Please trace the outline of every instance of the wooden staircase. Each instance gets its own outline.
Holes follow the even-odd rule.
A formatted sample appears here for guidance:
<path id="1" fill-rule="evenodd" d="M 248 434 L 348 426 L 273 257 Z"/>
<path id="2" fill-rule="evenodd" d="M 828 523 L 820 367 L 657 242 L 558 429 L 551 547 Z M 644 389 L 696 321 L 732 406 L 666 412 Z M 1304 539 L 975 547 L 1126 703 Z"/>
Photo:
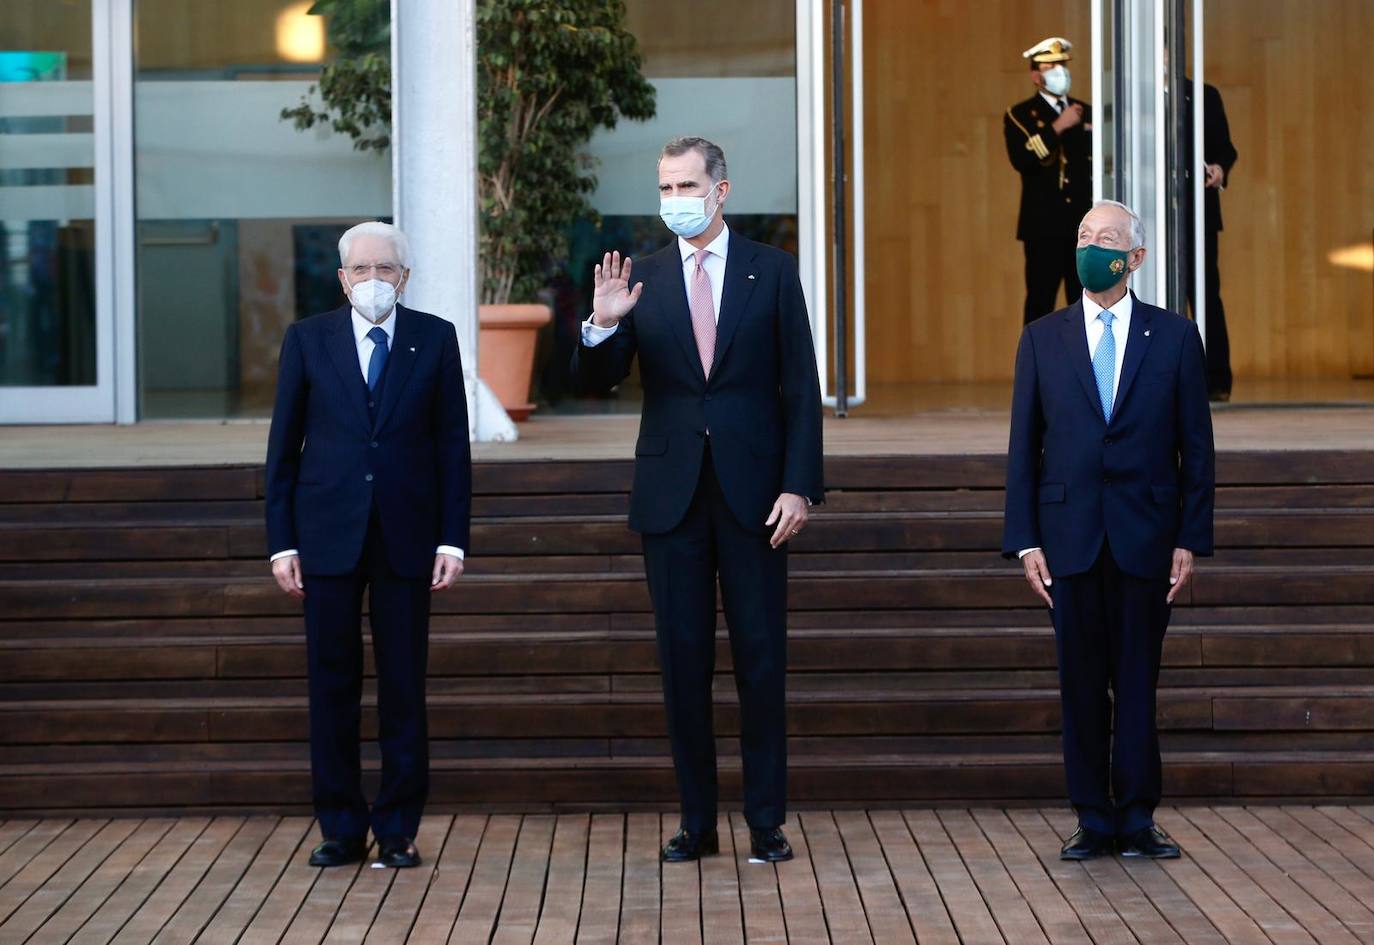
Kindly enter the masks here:
<path id="1" fill-rule="evenodd" d="M 275 589 L 266 567 L 259 467 L 0 472 L 0 810 L 11 812 L 251 810 L 306 811 L 309 805 L 303 634 L 298 605 Z M 1062 797 L 1053 633 L 1015 566 L 999 559 L 1002 459 L 994 456 L 832 458 L 827 464 L 829 500 L 797 543 L 791 560 L 790 724 L 791 794 L 796 805 L 1053 801 Z M 670 807 L 675 797 L 637 537 L 626 530 L 628 461 L 478 464 L 472 560 L 459 589 L 435 599 L 429 682 L 433 769 L 432 808 L 568 809 Z M 1374 451 L 1222 453 L 1218 461 L 1217 558 L 1203 561 L 1186 605 L 1176 609 L 1165 650 L 1160 703 L 1169 798 L 1335 798 L 1368 795 L 1374 777 Z M 724 800 L 738 799 L 737 710 L 722 624 L 716 686 Z M 368 744 L 364 764 L 375 779 L 376 747 Z"/>

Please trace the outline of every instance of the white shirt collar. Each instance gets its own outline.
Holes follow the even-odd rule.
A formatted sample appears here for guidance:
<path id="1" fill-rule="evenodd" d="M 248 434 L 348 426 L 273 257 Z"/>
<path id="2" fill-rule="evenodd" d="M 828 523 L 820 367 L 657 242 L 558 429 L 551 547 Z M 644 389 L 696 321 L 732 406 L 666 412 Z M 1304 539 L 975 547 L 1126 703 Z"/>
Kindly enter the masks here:
<path id="1" fill-rule="evenodd" d="M 1068 102 L 1067 96 L 1060 98 L 1054 96 L 1044 90 L 1040 90 L 1040 96 L 1053 107 L 1059 110 L 1067 106 Z"/>
<path id="2" fill-rule="evenodd" d="M 378 326 L 363 316 L 355 309 L 350 310 L 352 327 L 355 338 L 355 346 L 360 345 L 373 327 L 381 327 L 387 336 L 388 348 L 392 347 L 396 323 L 400 308 L 394 308 L 390 315 Z"/>
<path id="3" fill-rule="evenodd" d="M 729 227 L 723 224 L 721 232 L 705 248 L 707 252 L 725 261 L 728 257 Z M 697 252 L 697 248 L 683 238 L 679 236 L 678 244 L 681 257 L 684 265 L 693 254 Z"/>
<path id="4" fill-rule="evenodd" d="M 1109 308 L 1117 321 L 1123 329 L 1128 328 L 1133 309 L 1133 293 L 1128 289 L 1124 296 Z M 1091 326 L 1104 309 L 1084 292 L 1082 298 L 1085 326 Z"/>

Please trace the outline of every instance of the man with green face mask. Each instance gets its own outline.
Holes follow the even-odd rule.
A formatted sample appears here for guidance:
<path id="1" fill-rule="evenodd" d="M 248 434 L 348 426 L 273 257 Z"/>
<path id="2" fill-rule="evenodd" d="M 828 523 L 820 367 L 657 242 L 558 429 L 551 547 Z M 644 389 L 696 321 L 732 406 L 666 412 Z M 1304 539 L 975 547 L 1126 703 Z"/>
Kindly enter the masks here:
<path id="1" fill-rule="evenodd" d="M 1075 268 L 1084 288 L 1082 299 L 1025 327 L 1017 354 L 1007 471 L 1003 555 L 1020 559 L 1030 588 L 1051 608 L 1060 674 L 1064 763 L 1070 797 L 1080 825 L 1060 850 L 1063 859 L 1080 860 L 1111 853 L 1152 858 L 1178 857 L 1179 849 L 1152 821 L 1162 791 L 1155 690 L 1171 607 L 1190 581 L 1195 556 L 1212 554 L 1214 454 L 1203 349 L 1195 324 L 1180 315 L 1143 303 L 1128 288 L 1128 279 L 1145 259 L 1143 227 L 1134 212 L 1115 201 L 1100 201 L 1084 218 L 1078 232 Z"/>
<path id="2" fill-rule="evenodd" d="M 1023 243 L 1025 258 L 1025 324 L 1055 309 L 1059 288 L 1063 282 L 1066 301 L 1077 299 L 1079 288 L 1074 262 L 1076 230 L 1091 201 L 1091 116 L 1088 104 L 1069 96 L 1071 77 L 1068 64 L 1072 58 L 1073 43 L 1061 37 L 1049 37 L 1022 53 L 1030 66 L 1030 77 L 1036 88 L 1035 95 L 1011 107 L 1004 116 L 1004 137 L 1009 160 L 1021 178 L 1021 196 L 1016 238 Z"/>

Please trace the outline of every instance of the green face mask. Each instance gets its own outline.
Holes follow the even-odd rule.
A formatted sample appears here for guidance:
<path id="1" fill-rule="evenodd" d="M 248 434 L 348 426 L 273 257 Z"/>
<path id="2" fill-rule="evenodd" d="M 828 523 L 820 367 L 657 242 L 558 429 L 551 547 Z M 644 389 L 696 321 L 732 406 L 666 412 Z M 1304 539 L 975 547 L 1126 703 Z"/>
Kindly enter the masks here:
<path id="1" fill-rule="evenodd" d="M 1128 251 L 1112 249 L 1096 245 L 1088 245 L 1076 249 L 1076 267 L 1080 282 L 1085 289 L 1094 292 L 1102 292 L 1116 285 L 1128 272 Z"/>

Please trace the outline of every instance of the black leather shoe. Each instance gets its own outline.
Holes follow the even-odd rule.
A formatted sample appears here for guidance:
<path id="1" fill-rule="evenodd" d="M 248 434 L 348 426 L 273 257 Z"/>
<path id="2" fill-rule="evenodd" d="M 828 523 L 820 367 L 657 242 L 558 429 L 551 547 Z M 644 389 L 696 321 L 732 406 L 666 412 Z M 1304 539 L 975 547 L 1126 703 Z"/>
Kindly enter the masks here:
<path id="1" fill-rule="evenodd" d="M 404 837 L 394 837 L 380 840 L 378 860 L 383 866 L 393 868 L 409 868 L 419 866 L 421 862 L 420 854 L 412 841 Z"/>
<path id="2" fill-rule="evenodd" d="M 1085 827 L 1080 826 L 1061 848 L 1061 859 L 1073 861 L 1087 860 L 1113 854 L 1115 848 L 1114 837 Z"/>
<path id="3" fill-rule="evenodd" d="M 767 863 L 787 861 L 793 859 L 793 851 L 783 832 L 780 828 L 773 828 L 765 830 L 756 830 L 751 828 L 751 859 Z"/>
<path id="4" fill-rule="evenodd" d="M 309 865 L 317 867 L 335 867 L 358 862 L 364 859 L 368 846 L 365 838 L 345 838 L 343 839 L 326 839 L 314 848 L 309 860 Z"/>
<path id="5" fill-rule="evenodd" d="M 663 862 L 686 862 L 698 860 L 701 856 L 718 854 L 720 849 L 717 830 L 699 831 L 690 831 L 684 828 L 678 831 L 662 849 L 662 858 Z"/>
<path id="6" fill-rule="evenodd" d="M 1169 838 L 1166 833 L 1156 826 L 1152 825 L 1120 840 L 1120 854 L 1125 857 L 1139 857 L 1153 859 L 1175 859 L 1180 857 L 1181 853 L 1179 846 Z"/>

